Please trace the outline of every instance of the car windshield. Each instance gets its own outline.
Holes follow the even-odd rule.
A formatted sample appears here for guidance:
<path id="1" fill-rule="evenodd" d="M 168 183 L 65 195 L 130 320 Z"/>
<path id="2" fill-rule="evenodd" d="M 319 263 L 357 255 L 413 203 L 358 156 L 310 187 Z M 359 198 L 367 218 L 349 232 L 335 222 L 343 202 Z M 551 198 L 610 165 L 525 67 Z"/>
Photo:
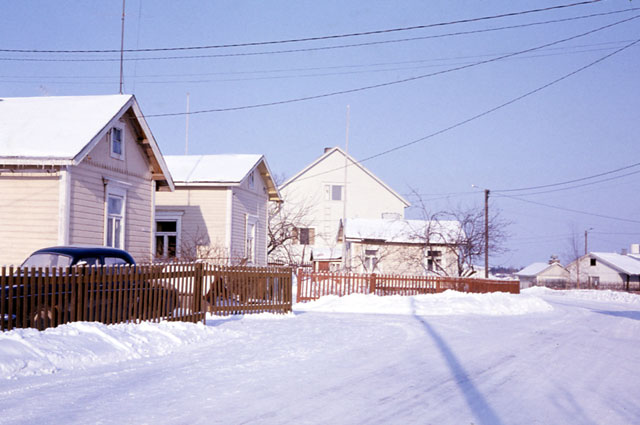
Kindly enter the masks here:
<path id="1" fill-rule="evenodd" d="M 22 265 L 21 267 L 41 267 L 45 268 L 58 267 L 67 267 L 71 264 L 72 258 L 66 255 L 54 253 L 37 253 L 31 255 Z"/>

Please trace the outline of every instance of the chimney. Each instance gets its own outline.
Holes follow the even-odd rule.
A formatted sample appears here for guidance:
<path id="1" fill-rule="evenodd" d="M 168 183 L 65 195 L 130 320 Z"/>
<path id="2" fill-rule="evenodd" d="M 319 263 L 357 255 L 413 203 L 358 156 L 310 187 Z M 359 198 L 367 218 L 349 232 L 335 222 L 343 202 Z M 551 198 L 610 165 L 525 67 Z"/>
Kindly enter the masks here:
<path id="1" fill-rule="evenodd" d="M 630 249 L 630 253 L 632 254 L 636 254 L 636 255 L 640 254 L 640 244 L 631 244 Z"/>
<path id="2" fill-rule="evenodd" d="M 627 249 L 623 248 L 621 250 L 621 255 L 627 255 Z"/>
<path id="3" fill-rule="evenodd" d="M 327 152 L 333 149 L 333 147 L 325 147 L 324 149 L 324 153 L 328 153 Z"/>
<path id="4" fill-rule="evenodd" d="M 558 263 L 559 264 L 560 262 L 557 255 L 553 254 L 550 259 L 548 263 L 551 265 L 554 264 Z"/>

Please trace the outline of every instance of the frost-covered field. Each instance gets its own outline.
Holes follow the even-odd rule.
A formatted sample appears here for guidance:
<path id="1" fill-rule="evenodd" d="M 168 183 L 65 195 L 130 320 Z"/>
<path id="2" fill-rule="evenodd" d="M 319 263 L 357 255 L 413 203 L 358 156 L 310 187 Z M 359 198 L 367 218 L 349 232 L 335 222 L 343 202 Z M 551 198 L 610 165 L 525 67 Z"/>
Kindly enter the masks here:
<path id="1" fill-rule="evenodd" d="M 446 293 L 411 297 L 383 297 L 356 295 L 341 298 L 329 297 L 294 307 L 295 313 L 286 316 L 262 315 L 227 318 L 208 318 L 207 326 L 178 323 L 106 326 L 92 323 L 71 324 L 42 332 L 22 330 L 0 333 L 0 423 L 203 423 L 294 423 L 543 424 L 640 424 L 640 367 L 640 296 L 606 291 L 552 291 L 535 287 L 519 295 Z"/>

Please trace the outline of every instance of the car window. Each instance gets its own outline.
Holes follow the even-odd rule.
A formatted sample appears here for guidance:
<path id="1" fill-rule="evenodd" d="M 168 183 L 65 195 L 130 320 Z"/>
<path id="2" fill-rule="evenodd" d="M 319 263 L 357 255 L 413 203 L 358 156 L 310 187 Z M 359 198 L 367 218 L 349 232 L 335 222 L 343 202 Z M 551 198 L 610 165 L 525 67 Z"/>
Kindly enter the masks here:
<path id="1" fill-rule="evenodd" d="M 128 263 L 125 259 L 118 257 L 104 257 L 104 264 L 107 265 L 119 265 L 128 264 Z"/>
<path id="2" fill-rule="evenodd" d="M 100 263 L 99 258 L 95 257 L 82 257 L 84 258 L 79 258 L 75 265 L 80 266 L 84 265 L 91 266 L 100 265 Z"/>
<path id="3" fill-rule="evenodd" d="M 45 268 L 56 267 L 68 267 L 71 263 L 71 257 L 66 255 L 61 254 L 49 253 L 37 253 L 32 255 L 25 260 L 21 267 L 41 267 Z"/>

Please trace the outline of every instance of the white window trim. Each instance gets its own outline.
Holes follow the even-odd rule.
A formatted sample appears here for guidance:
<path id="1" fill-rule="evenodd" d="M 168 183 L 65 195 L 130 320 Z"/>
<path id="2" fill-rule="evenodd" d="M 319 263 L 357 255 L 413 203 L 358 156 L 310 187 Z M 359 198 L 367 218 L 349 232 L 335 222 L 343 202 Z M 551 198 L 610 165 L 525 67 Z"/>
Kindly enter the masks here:
<path id="1" fill-rule="evenodd" d="M 157 245 L 156 236 L 160 235 L 164 235 L 165 232 L 161 232 L 158 235 L 157 228 L 157 221 L 176 221 L 176 258 L 179 258 L 181 254 L 181 244 L 182 222 L 183 211 L 156 211 L 153 224 L 154 228 L 153 236 L 153 249 L 154 257 L 157 250 Z"/>
<path id="2" fill-rule="evenodd" d="M 259 217 L 247 214 L 245 224 L 245 256 L 250 264 L 255 264 L 257 256 L 256 255 L 257 242 L 258 230 L 258 218 Z M 248 244 L 249 238 L 249 230 L 253 225 L 253 233 L 251 241 L 251 252 L 249 252 L 249 248 Z"/>
<path id="3" fill-rule="evenodd" d="M 324 185 L 325 195 L 325 199 L 326 201 L 335 202 L 343 202 L 344 200 L 344 194 L 345 190 L 344 187 L 344 183 L 325 183 Z M 341 199 L 339 200 L 334 200 L 333 197 L 333 188 L 337 186 L 341 187 Z"/>
<path id="4" fill-rule="evenodd" d="M 111 195 L 123 198 L 123 208 L 122 215 L 120 249 L 126 249 L 126 245 L 127 239 L 126 240 L 127 218 L 127 188 L 112 182 L 107 182 L 104 203 L 104 230 L 103 228 L 104 239 L 103 244 L 107 247 L 108 237 L 108 220 L 109 222 L 108 204 L 109 196 Z"/>
<path id="5" fill-rule="evenodd" d="M 125 160 L 125 131 L 123 125 L 115 124 L 111 129 L 108 134 L 110 157 L 120 160 Z M 113 129 L 118 129 L 121 133 L 121 154 L 115 153 L 113 149 Z"/>

